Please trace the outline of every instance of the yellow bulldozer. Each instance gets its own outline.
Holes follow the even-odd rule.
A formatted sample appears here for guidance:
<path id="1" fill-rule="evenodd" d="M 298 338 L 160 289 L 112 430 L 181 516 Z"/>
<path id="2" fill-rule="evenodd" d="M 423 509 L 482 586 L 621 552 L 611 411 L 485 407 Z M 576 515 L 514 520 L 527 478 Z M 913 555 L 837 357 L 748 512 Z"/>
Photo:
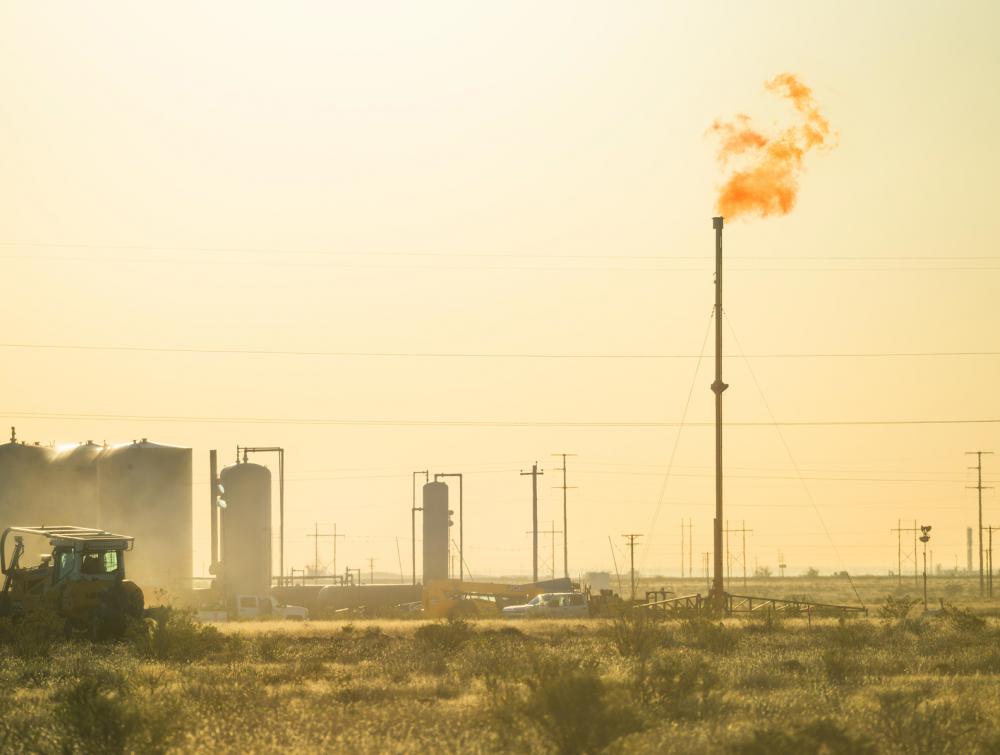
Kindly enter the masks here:
<path id="1" fill-rule="evenodd" d="M 67 526 L 54 527 L 7 527 L 0 536 L 0 565 L 4 578 L 0 601 L 0 616 L 10 616 L 14 621 L 39 613 L 47 613 L 64 619 L 67 635 L 83 633 L 95 640 L 122 636 L 128 617 L 142 618 L 145 601 L 141 589 L 125 577 L 125 553 L 133 548 L 134 538 L 100 530 Z M 25 566 L 21 564 L 25 551 L 25 537 L 47 539 L 52 548 L 51 554 L 44 554 L 37 565 Z M 12 535 L 14 544 L 8 559 L 8 539 Z"/>

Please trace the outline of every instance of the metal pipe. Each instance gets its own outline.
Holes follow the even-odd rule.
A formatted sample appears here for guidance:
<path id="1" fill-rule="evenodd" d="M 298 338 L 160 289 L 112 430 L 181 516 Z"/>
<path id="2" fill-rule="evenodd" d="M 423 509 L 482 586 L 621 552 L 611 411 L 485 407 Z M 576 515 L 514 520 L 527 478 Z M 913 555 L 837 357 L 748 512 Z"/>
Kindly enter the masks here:
<path id="1" fill-rule="evenodd" d="M 241 450 L 243 454 L 243 462 L 247 462 L 249 453 L 277 452 L 279 459 L 279 573 L 278 584 L 282 584 L 284 577 L 284 456 L 284 449 L 280 447 L 237 447 L 237 461 L 238 463 Z"/>
<path id="2" fill-rule="evenodd" d="M 412 564 L 412 584 L 416 586 L 416 553 L 415 549 L 416 545 L 415 530 L 415 515 L 417 511 L 423 511 L 422 507 L 416 507 L 416 481 L 417 475 L 423 474 L 425 477 L 425 482 L 429 481 L 429 470 L 423 470 L 421 471 L 416 471 L 412 473 L 412 493 L 411 516 L 411 542 Z"/>
<path id="3" fill-rule="evenodd" d="M 219 530 L 218 498 L 219 494 L 218 488 L 217 459 L 217 450 L 210 450 L 210 511 L 211 509 L 210 522 L 211 528 L 210 533 L 211 543 L 210 570 L 213 574 L 215 567 L 219 560 L 218 546 Z"/>
<path id="4" fill-rule="evenodd" d="M 464 533 L 463 477 L 463 473 L 436 473 L 434 476 L 435 481 L 443 477 L 457 477 L 459 480 L 460 490 L 459 513 L 459 541 L 460 581 L 464 580 Z"/>

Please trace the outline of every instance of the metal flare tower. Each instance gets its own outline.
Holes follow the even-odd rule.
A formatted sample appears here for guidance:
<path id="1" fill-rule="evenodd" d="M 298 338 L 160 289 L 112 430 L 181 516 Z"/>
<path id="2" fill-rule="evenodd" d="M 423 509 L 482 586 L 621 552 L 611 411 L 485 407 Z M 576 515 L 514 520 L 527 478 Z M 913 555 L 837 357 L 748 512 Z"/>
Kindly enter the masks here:
<path id="1" fill-rule="evenodd" d="M 716 508 L 713 531 L 714 537 L 714 565 L 712 591 L 713 603 L 720 609 L 725 606 L 723 554 L 723 505 L 722 394 L 729 387 L 722 379 L 722 243 L 723 217 L 713 217 L 713 226 L 715 233 L 715 303 L 714 308 L 715 326 L 715 378 L 711 388 L 715 396 L 715 429 L 716 463 L 715 475 L 716 489 Z"/>

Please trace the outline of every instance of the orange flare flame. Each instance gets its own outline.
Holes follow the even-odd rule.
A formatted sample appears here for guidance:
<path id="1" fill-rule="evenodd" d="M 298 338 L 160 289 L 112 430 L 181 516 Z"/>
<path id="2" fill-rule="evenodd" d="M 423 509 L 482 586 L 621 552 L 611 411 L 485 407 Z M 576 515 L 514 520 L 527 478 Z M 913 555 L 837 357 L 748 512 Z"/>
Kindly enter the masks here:
<path id="1" fill-rule="evenodd" d="M 749 116 L 740 113 L 730 122 L 717 121 L 708 129 L 719 139 L 718 158 L 723 167 L 738 157 L 744 167 L 734 170 L 722 186 L 717 201 L 717 212 L 728 219 L 753 214 L 763 217 L 776 214 L 786 215 L 795 205 L 798 189 L 798 177 L 802 169 L 805 154 L 815 148 L 831 148 L 833 136 L 828 122 L 819 112 L 810 89 L 793 74 L 784 73 L 765 83 L 766 90 L 790 101 L 802 119 L 800 123 L 768 136 L 753 128 Z"/>

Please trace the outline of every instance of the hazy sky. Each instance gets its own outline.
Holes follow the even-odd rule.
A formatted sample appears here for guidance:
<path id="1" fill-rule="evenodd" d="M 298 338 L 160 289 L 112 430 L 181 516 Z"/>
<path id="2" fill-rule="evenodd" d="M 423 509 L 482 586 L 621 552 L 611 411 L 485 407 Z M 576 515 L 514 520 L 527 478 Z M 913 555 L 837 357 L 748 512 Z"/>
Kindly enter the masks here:
<path id="1" fill-rule="evenodd" d="M 312 560 L 312 523 L 344 532 L 338 564 L 398 572 L 396 538 L 408 576 L 411 471 L 464 472 L 466 558 L 474 573 L 530 573 L 530 480 L 518 474 L 537 458 L 542 467 L 541 520 L 561 519 L 556 452 L 570 452 L 570 571 L 608 568 L 625 532 L 644 533 L 640 564 L 646 573 L 680 568 L 680 519 L 693 519 L 696 570 L 709 544 L 714 503 L 710 339 L 695 375 L 711 316 L 714 196 L 722 178 L 707 129 L 715 119 L 746 111 L 765 124 L 790 117 L 763 89 L 764 81 L 789 70 L 809 85 L 840 140 L 835 151 L 810 155 L 797 208 L 785 218 L 733 222 L 726 227 L 726 418 L 766 425 L 733 427 L 726 434 L 728 519 L 751 527 L 749 560 L 774 567 L 782 550 L 791 569 L 895 568 L 897 519 L 933 525 L 934 559 L 949 567 L 965 560 L 965 528 L 976 521 L 967 449 L 1000 449 L 998 424 L 770 427 L 766 422 L 1000 419 L 1000 356 L 819 357 L 812 354 L 997 351 L 1000 213 L 996 210 L 1000 123 L 998 5 L 992 2 L 596 3 L 574 2 L 444 3 L 0 3 L 0 418 L 26 439 L 47 441 L 151 439 L 195 448 L 196 572 L 207 564 L 207 450 L 232 460 L 237 442 L 287 448 L 287 566 Z M 354 356 L 83 350 L 71 346 L 495 356 Z M 566 427 L 544 423 L 673 423 L 685 416 L 691 427 Z M 987 490 L 985 521 L 1000 524 L 998 498 Z M 986 457 L 987 479 L 1000 480 L 1000 457 Z M 587 358 L 502 357 L 498 354 L 591 355 Z M 597 358 L 593 355 L 678 355 L 685 358 Z"/>

